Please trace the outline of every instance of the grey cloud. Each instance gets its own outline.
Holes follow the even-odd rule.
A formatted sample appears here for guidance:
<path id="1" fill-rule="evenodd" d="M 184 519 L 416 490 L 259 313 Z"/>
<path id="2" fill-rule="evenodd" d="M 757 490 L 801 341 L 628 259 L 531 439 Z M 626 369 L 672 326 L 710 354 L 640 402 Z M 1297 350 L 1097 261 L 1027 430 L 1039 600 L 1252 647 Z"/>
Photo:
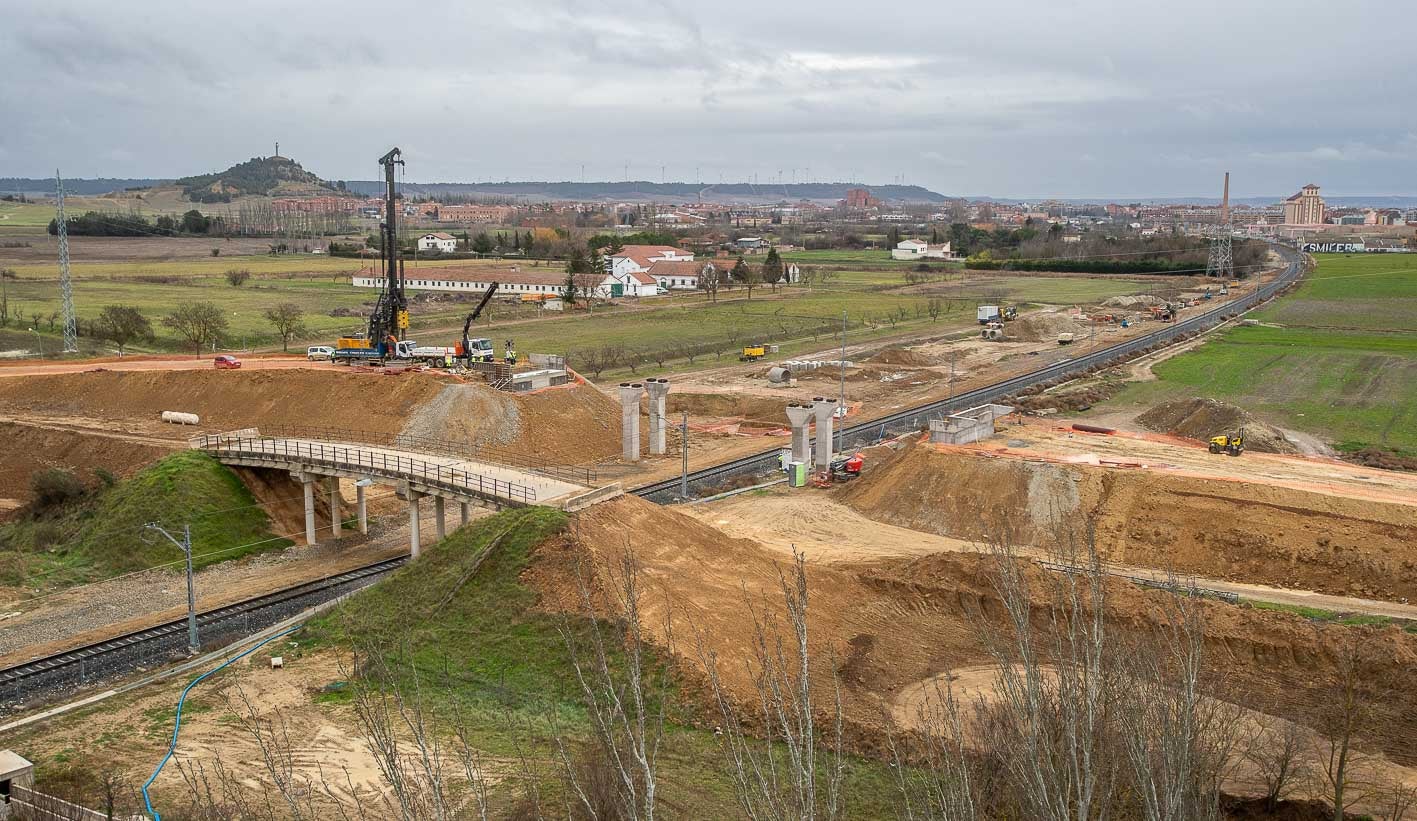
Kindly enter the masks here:
<path id="1" fill-rule="evenodd" d="M 619 179 L 625 162 L 656 180 L 662 163 L 671 177 L 742 178 L 811 166 L 814 178 L 889 180 L 898 175 L 946 193 L 1123 195 L 1208 193 L 1229 169 L 1237 195 L 1287 194 L 1311 179 L 1333 192 L 1417 192 L 1417 51 L 1409 47 L 1417 25 L 1388 0 L 1291 0 L 1281 15 L 1260 3 L 1083 0 L 966 4 L 953 0 L 906 0 L 887 9 L 819 0 L 718 0 L 536 0 L 520 4 L 450 0 L 397 7 L 365 0 L 213 4 L 7 1 L 0 33 L 0 176 L 49 174 L 55 165 L 82 176 L 172 176 L 214 169 L 266 151 L 273 138 L 315 172 L 331 178 L 372 178 L 375 158 L 394 143 L 407 151 L 409 179 L 578 178 L 582 162 L 591 177 Z"/>

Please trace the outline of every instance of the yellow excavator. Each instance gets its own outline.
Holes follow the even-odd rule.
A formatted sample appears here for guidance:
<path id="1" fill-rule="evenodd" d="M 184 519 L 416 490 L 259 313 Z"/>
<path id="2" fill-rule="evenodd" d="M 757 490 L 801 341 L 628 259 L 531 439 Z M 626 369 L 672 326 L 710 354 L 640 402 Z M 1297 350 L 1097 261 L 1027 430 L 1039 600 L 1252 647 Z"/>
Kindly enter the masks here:
<path id="1" fill-rule="evenodd" d="M 1239 456 L 1244 450 L 1243 437 L 1239 434 L 1232 435 L 1221 435 L 1213 437 L 1209 440 L 1209 452 L 1213 454 L 1225 453 L 1231 456 Z"/>

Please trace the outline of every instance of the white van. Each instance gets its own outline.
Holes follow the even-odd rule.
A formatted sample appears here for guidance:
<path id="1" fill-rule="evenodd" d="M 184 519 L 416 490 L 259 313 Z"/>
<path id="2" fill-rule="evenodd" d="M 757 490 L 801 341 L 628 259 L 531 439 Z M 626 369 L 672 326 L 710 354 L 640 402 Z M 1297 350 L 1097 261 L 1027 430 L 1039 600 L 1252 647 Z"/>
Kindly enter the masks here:
<path id="1" fill-rule="evenodd" d="M 334 351 L 333 347 L 327 346 L 312 346 L 307 348 L 307 361 L 326 360 L 331 360 L 333 356 Z"/>

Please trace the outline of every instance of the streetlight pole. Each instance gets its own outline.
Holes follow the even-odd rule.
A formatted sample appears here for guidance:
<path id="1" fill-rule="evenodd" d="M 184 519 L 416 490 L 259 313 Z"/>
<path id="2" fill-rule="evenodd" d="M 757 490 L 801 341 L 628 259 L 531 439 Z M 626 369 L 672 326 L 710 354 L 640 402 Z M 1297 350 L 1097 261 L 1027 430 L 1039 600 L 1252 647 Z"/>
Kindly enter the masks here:
<path id="1" fill-rule="evenodd" d="M 183 525 L 183 537 L 180 542 L 171 534 L 155 522 L 145 524 L 145 528 L 159 532 L 176 546 L 184 552 L 186 573 L 188 608 L 187 620 L 188 624 L 189 653 L 195 655 L 199 649 L 199 644 L 195 608 L 195 601 L 191 542 L 189 525 Z"/>
<path id="2" fill-rule="evenodd" d="M 846 338 L 848 315 L 844 308 L 842 320 L 841 349 L 839 364 L 840 380 L 839 398 L 837 408 L 844 411 L 845 403 Z M 837 432 L 837 453 L 843 453 L 844 419 L 843 414 L 836 424 Z M 834 410 L 834 415 L 838 412 Z"/>

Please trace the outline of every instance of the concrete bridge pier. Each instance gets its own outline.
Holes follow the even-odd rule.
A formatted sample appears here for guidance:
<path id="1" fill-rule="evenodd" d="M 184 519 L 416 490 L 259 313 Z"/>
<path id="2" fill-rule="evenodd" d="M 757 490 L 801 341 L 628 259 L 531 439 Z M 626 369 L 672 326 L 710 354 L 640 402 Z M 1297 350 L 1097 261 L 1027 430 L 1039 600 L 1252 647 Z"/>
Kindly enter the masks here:
<path id="1" fill-rule="evenodd" d="M 315 477 L 302 472 L 293 474 L 293 477 L 302 483 L 304 503 L 305 529 L 305 537 L 308 544 L 312 545 L 316 543 L 316 520 L 314 487 Z"/>
<path id="2" fill-rule="evenodd" d="M 409 489 L 407 496 L 410 519 L 410 556 L 414 559 L 419 557 L 421 550 L 420 515 L 420 501 L 421 495 Z"/>
<path id="3" fill-rule="evenodd" d="M 813 406 L 794 403 L 790 403 L 786 409 L 791 428 L 791 461 L 812 464 L 812 457 L 808 428 L 813 416 Z"/>
<path id="4" fill-rule="evenodd" d="M 619 383 L 619 394 L 622 406 L 622 457 L 625 461 L 638 462 L 640 457 L 639 401 L 644 392 L 643 384 L 637 383 Z"/>
<path id="5" fill-rule="evenodd" d="M 366 500 L 366 487 L 361 484 L 356 484 L 356 502 L 359 533 L 368 535 L 368 522 Z"/>
<path id="6" fill-rule="evenodd" d="M 435 526 L 436 539 L 440 541 L 444 539 L 446 535 L 445 508 L 445 501 L 443 497 L 435 495 L 434 500 Z"/>
<path id="7" fill-rule="evenodd" d="M 468 524 L 470 515 L 469 503 L 465 501 L 460 503 L 460 526 L 464 526 Z"/>
<path id="8" fill-rule="evenodd" d="M 651 455 L 664 455 L 666 451 L 666 398 L 669 391 L 670 385 L 668 380 L 651 378 L 645 382 L 649 400 L 649 451 Z"/>
<path id="9" fill-rule="evenodd" d="M 820 470 L 829 470 L 833 451 L 833 432 L 834 414 L 839 402 L 834 398 L 814 397 L 813 406 L 815 417 L 815 434 L 816 438 L 815 457 L 815 467 Z"/>
<path id="10" fill-rule="evenodd" d="M 337 477 L 330 477 L 326 480 L 329 497 L 329 503 L 332 522 L 332 538 L 337 539 L 342 537 L 341 500 L 339 489 L 339 481 Z"/>

